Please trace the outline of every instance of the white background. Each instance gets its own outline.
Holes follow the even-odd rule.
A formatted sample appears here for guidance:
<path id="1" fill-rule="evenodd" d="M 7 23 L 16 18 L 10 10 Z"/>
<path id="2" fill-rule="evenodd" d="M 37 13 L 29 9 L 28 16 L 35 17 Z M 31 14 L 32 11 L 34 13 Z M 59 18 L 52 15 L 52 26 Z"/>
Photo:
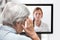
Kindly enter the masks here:
<path id="1" fill-rule="evenodd" d="M 49 39 L 47 40 L 60 40 L 60 30 L 59 32 L 60 28 L 60 17 L 59 19 L 60 15 L 60 3 L 59 5 L 60 1 L 60 0 L 19 0 L 21 1 L 17 0 L 18 1 L 13 0 L 13 1 L 17 2 L 17 1 L 20 3 L 29 4 L 27 3 L 31 4 L 35 4 L 33 3 L 38 4 L 38 3 L 41 4 L 45 4 L 43 3 L 47 4 L 51 3 L 54 4 L 54 13 L 53 17 L 54 15 L 53 20 L 54 18 L 53 23 L 54 23 L 53 26 L 54 26 L 53 29 L 53 34 L 47 34 L 49 35 Z"/>

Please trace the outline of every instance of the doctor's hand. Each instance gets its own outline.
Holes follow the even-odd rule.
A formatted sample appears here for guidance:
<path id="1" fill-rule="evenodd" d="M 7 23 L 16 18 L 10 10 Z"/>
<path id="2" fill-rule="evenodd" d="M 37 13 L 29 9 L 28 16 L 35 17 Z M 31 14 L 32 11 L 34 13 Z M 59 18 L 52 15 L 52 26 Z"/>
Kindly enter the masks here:
<path id="1" fill-rule="evenodd" d="M 40 40 L 35 31 L 34 32 L 33 21 L 31 19 L 27 19 L 25 23 L 25 27 L 23 24 L 22 26 L 26 34 L 32 38 L 32 40 Z"/>

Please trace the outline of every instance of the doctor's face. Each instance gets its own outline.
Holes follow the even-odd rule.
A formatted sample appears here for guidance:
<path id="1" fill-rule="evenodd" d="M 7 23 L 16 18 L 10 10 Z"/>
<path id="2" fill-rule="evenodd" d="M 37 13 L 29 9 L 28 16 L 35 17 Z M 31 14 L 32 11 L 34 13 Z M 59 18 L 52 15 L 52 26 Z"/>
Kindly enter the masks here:
<path id="1" fill-rule="evenodd" d="M 35 10 L 33 15 L 34 15 L 35 20 L 41 20 L 41 19 L 43 15 L 41 11 L 42 10 Z"/>

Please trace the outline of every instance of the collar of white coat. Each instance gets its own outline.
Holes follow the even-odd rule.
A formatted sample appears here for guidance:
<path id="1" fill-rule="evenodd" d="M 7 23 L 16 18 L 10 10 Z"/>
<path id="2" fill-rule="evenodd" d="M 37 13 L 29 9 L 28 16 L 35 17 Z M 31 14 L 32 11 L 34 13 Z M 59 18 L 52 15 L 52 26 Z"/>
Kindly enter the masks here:
<path id="1" fill-rule="evenodd" d="M 41 23 L 39 27 L 43 27 L 43 22 L 41 20 Z M 35 27 L 37 27 L 36 22 L 35 25 L 34 23 Z"/>

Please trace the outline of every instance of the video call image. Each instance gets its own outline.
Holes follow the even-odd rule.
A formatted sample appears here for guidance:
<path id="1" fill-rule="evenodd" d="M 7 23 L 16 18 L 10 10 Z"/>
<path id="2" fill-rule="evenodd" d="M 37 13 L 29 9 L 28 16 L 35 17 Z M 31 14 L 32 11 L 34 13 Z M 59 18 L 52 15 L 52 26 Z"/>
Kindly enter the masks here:
<path id="1" fill-rule="evenodd" d="M 52 12 L 52 6 L 50 5 L 47 6 L 46 4 L 45 6 L 41 4 L 29 4 L 31 5 L 27 4 L 27 8 L 28 8 L 30 12 L 29 19 L 30 17 L 33 21 L 34 28 L 35 32 L 40 33 L 52 33 L 53 30 L 52 29 L 53 26 L 52 25 L 53 18 L 52 20 L 53 17 L 52 16 L 53 13 Z"/>

